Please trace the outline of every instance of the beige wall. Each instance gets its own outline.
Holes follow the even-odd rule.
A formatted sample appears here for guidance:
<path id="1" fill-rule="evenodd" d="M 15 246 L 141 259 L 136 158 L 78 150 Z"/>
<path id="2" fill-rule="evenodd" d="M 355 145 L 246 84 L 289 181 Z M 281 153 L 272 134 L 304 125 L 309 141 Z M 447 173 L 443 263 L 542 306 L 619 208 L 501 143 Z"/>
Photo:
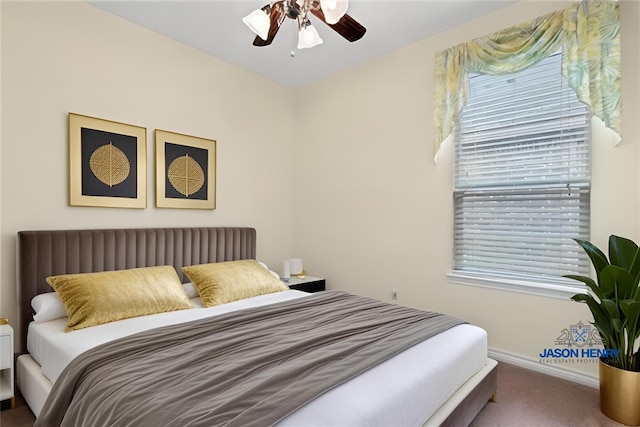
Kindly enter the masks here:
<path id="1" fill-rule="evenodd" d="M 563 328 L 590 317 L 585 306 L 570 301 L 452 284 L 445 277 L 451 266 L 452 240 L 452 154 L 450 145 L 442 150 L 437 167 L 433 162 L 432 147 L 433 58 L 437 51 L 566 6 L 572 2 L 524 1 L 487 17 L 430 38 L 371 62 L 298 90 L 296 98 L 296 119 L 301 126 L 313 127 L 314 132 L 296 143 L 296 158 L 303 159 L 295 168 L 294 207 L 294 251 L 304 258 L 310 272 L 326 276 L 329 286 L 389 301 L 391 288 L 399 289 L 398 303 L 455 315 L 486 328 L 492 349 L 537 362 L 537 356 L 544 348 L 551 347 Z M 622 2 L 623 48 L 623 141 L 615 149 L 608 138 L 596 135 L 593 147 L 592 239 L 599 244 L 604 243 L 610 233 L 619 233 L 635 239 L 639 237 L 639 182 L 638 171 L 640 131 L 637 124 L 640 113 L 637 77 L 640 73 L 638 59 L 640 3 Z M 594 366 L 572 365 L 563 367 L 590 375 L 595 374 Z M 316 125 L 319 121 L 332 124 L 321 129 Z"/>
<path id="2" fill-rule="evenodd" d="M 0 54 L 0 229 L 1 231 L 2 219 L 2 181 L 3 183 L 1 170 L 2 158 L 2 146 L 1 146 L 3 126 L 2 125 L 2 110 L 3 112 L 2 104 L 3 106 L 2 97 L 2 64 L 3 62 L 1 53 Z M 6 316 L 6 312 L 2 303 L 4 299 L 1 284 L 0 287 L 0 316 Z M 2 268 L 3 252 L 1 242 L 0 244 L 0 280 L 2 277 Z M 2 31 L 0 31 L 0 53 L 2 49 L 3 42 Z M 0 25 L 2 22 L 2 16 L 3 18 L 2 9 L 3 9 L 0 4 Z M 1 24 L 0 27 L 1 30 Z"/>
<path id="3" fill-rule="evenodd" d="M 329 286 L 390 301 L 390 289 L 399 289 L 399 303 L 453 314 L 488 329 L 491 348 L 531 360 L 570 324 L 590 317 L 583 306 L 568 301 L 450 284 L 445 277 L 451 266 L 452 190 L 451 146 L 444 148 L 437 166 L 432 162 L 432 120 L 433 56 L 442 49 L 565 6 L 571 2 L 524 1 L 483 19 L 446 32 L 324 80 L 292 91 L 83 3 L 1 2 L 2 33 L 1 90 L 2 98 L 0 240 L 0 315 L 15 319 L 15 233 L 22 229 L 197 225 L 252 225 L 259 229 L 258 257 L 278 268 L 285 257 L 301 256 L 309 274 L 327 277 Z M 66 116 L 69 111 L 147 127 L 148 142 L 148 209 L 142 210 L 67 207 L 67 139 Z M 601 137 L 594 141 L 592 239 L 601 245 L 611 232 L 640 238 L 638 218 L 640 191 L 638 172 L 640 128 L 639 42 L 640 3 L 623 2 L 623 142 L 615 148 Z M 214 211 L 161 210 L 153 207 L 153 131 L 155 127 L 218 140 L 218 208 Z M 592 366 L 564 366 L 579 372 L 594 373 Z M 293 126 L 281 126 L 289 117 Z"/>
<path id="4" fill-rule="evenodd" d="M 270 264 L 280 265 L 282 259 L 292 256 L 292 126 L 286 124 L 292 116 L 291 90 L 121 19 L 83 2 L 2 2 L 2 98 L 1 183 L 1 252 L 0 314 L 16 321 L 15 262 L 15 236 L 17 231 L 27 229 L 242 225 L 256 227 L 258 231 L 258 258 Z M 147 208 L 143 210 L 68 206 L 67 113 L 72 112 L 147 127 Z M 216 211 L 161 209 L 154 208 L 153 129 L 162 129 L 217 140 L 217 207 Z"/>

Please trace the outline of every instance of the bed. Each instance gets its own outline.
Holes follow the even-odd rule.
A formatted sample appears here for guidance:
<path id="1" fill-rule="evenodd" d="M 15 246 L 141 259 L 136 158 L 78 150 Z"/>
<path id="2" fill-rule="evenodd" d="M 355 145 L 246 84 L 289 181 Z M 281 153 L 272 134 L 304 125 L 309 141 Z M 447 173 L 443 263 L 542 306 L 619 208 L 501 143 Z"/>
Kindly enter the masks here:
<path id="1" fill-rule="evenodd" d="M 202 326 L 202 330 L 229 323 L 229 334 L 237 333 L 241 325 L 249 324 L 242 316 L 254 317 L 261 312 L 260 326 L 279 318 L 284 328 L 279 342 L 300 334 L 301 325 L 288 310 L 316 310 L 311 317 L 318 322 L 307 331 L 322 330 L 324 324 L 335 324 L 328 311 L 317 308 L 333 302 L 344 305 L 373 304 L 387 311 L 391 305 L 368 300 L 352 300 L 355 296 L 333 291 L 310 294 L 292 290 L 262 294 L 207 308 L 197 295 L 190 295 L 193 308 L 124 319 L 66 333 L 67 318 L 35 322 L 31 303 L 34 296 L 52 292 L 46 277 L 67 274 L 113 271 L 171 265 L 183 284 L 192 281 L 182 270 L 187 266 L 218 263 L 223 265 L 233 261 L 256 260 L 256 230 L 248 227 L 218 227 L 214 228 L 164 228 L 28 231 L 18 232 L 18 289 L 19 329 L 17 347 L 22 354 L 17 358 L 17 387 L 38 419 L 50 393 L 62 396 L 61 386 L 69 377 L 70 366 L 80 365 L 107 342 L 119 344 L 132 336 L 149 334 L 149 342 L 157 342 L 158 338 L 197 330 L 195 322 L 215 322 Z M 402 351 L 390 350 L 392 354 L 361 372 L 346 372 L 342 380 L 321 392 L 313 391 L 302 382 L 298 394 L 311 393 L 312 397 L 268 421 L 273 412 L 268 408 L 249 416 L 259 425 L 456 425 L 468 425 L 487 402 L 495 399 L 497 380 L 496 362 L 486 357 L 486 332 L 472 325 L 456 323 L 442 332 L 410 344 Z M 270 399 L 276 399 L 275 386 L 278 391 L 290 387 L 269 378 L 263 385 Z M 187 355 L 178 352 L 162 362 L 168 367 L 171 361 L 185 359 L 198 351 L 189 351 Z M 176 388 L 172 404 L 181 402 L 180 394 L 191 394 L 192 390 L 181 392 Z M 330 377 L 351 370 L 353 358 Z M 264 333 L 259 330 L 250 342 L 259 342 Z M 277 406 L 284 407 L 291 399 L 284 396 Z M 107 396 L 110 392 L 102 380 L 100 384 Z M 246 337 L 255 332 L 248 329 L 241 331 Z M 123 367 L 108 369 L 128 369 L 133 363 L 128 362 Z M 181 372 L 185 364 L 181 362 L 174 367 Z M 301 368 L 303 373 L 311 372 L 309 366 Z M 288 357 L 287 363 L 296 364 L 296 360 Z M 174 390 L 179 384 L 171 384 L 167 389 Z M 204 393 L 208 396 L 225 393 Z M 276 316 L 269 310 L 278 310 Z"/>

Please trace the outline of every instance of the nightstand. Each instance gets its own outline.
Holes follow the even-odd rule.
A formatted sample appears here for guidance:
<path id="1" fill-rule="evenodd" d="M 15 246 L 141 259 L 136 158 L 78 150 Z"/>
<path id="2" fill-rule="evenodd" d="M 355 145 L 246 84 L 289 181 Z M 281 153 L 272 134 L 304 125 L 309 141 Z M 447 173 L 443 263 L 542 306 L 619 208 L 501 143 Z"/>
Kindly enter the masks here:
<path id="1" fill-rule="evenodd" d="M 325 290 L 325 279 L 311 276 L 306 276 L 302 279 L 295 276 L 292 276 L 289 280 L 289 282 L 285 282 L 291 289 L 296 290 L 313 293 Z"/>
<path id="2" fill-rule="evenodd" d="M 13 349 L 14 337 L 13 338 L 14 333 L 12 327 L 7 324 L 2 324 L 0 327 L 0 401 L 11 399 L 11 408 L 15 408 L 14 379 L 14 353 Z"/>

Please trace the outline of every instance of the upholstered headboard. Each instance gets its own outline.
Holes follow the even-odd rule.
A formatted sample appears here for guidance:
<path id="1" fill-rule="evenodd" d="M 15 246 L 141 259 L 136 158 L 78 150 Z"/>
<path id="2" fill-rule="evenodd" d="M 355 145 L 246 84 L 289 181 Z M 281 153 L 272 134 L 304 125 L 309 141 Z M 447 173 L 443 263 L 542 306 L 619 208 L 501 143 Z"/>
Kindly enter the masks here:
<path id="1" fill-rule="evenodd" d="M 256 258 L 256 230 L 248 227 L 216 227 L 212 228 L 158 228 L 21 231 L 17 235 L 17 286 L 19 327 L 17 352 L 26 353 L 26 334 L 33 315 L 31 300 L 37 294 L 53 291 L 45 279 L 52 275 L 94 272 L 163 265 L 173 265 L 183 283 L 186 279 L 180 267 L 197 264 Z"/>

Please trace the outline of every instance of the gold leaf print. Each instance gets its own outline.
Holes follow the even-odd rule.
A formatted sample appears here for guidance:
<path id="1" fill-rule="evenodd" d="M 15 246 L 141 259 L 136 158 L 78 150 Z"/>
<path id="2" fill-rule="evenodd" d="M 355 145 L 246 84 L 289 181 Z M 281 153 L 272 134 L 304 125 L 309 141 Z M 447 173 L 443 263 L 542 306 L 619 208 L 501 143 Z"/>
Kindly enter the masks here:
<path id="1" fill-rule="evenodd" d="M 130 175 L 130 165 L 129 160 L 122 150 L 116 147 L 111 142 L 107 145 L 104 145 L 98 148 L 92 153 L 89 161 L 90 169 L 98 180 L 111 187 L 124 181 Z"/>
<path id="2" fill-rule="evenodd" d="M 181 194 L 187 197 L 197 192 L 204 185 L 205 179 L 204 171 L 203 170 L 197 161 L 187 155 L 174 159 L 170 164 L 167 171 L 167 176 L 173 188 Z"/>

